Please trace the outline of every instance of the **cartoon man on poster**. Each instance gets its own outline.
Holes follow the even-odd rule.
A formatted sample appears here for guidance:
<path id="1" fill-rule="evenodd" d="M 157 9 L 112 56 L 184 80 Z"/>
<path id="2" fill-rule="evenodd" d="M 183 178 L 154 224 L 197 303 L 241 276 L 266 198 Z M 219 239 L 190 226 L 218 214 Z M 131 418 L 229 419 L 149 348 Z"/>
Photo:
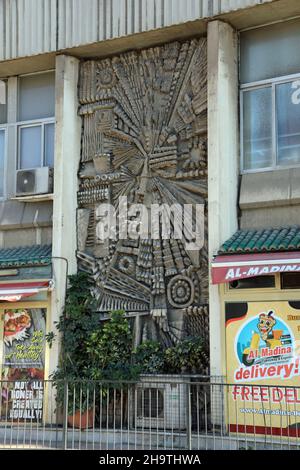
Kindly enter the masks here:
<path id="1" fill-rule="evenodd" d="M 265 363 L 287 361 L 291 358 L 293 353 L 292 346 L 292 338 L 289 329 L 281 319 L 275 317 L 275 312 L 271 310 L 268 312 L 263 312 L 258 315 L 258 319 L 254 319 L 243 328 L 240 334 L 237 347 L 241 363 L 248 367 L 256 363 Z"/>

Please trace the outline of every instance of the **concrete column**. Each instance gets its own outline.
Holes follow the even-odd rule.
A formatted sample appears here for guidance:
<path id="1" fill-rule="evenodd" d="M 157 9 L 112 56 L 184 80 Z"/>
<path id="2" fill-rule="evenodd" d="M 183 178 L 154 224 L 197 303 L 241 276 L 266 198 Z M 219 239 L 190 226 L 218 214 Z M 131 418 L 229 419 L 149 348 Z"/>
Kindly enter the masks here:
<path id="1" fill-rule="evenodd" d="M 7 124 L 8 122 L 7 131 L 7 154 L 11 157 L 6 159 L 6 195 L 8 200 L 11 197 L 15 196 L 16 182 L 17 156 L 17 131 L 15 123 L 18 121 L 17 111 L 18 107 L 17 105 L 18 99 L 18 81 L 17 77 L 11 77 L 8 79 L 7 96 Z"/>
<path id="2" fill-rule="evenodd" d="M 78 183 L 77 174 L 80 160 L 81 122 L 77 112 L 78 108 L 77 92 L 79 68 L 79 60 L 69 56 L 61 55 L 56 57 L 56 105 L 55 109 L 56 121 L 54 179 L 53 224 L 53 272 L 55 287 L 52 297 L 50 330 L 56 332 L 54 322 L 58 320 L 63 310 L 65 298 L 66 276 L 77 272 L 76 253 L 77 242 L 76 237 L 76 216 Z M 57 366 L 59 354 L 59 341 L 56 339 L 50 351 L 50 362 L 49 373 L 53 372 Z"/>
<path id="3" fill-rule="evenodd" d="M 237 215 L 237 207 L 239 147 L 238 142 L 238 61 L 237 34 L 229 24 L 219 21 L 208 22 L 208 187 L 209 257 L 210 261 L 217 252 L 221 244 L 235 232 L 238 226 Z M 210 284 L 209 291 L 210 317 L 210 343 L 211 375 L 225 375 L 225 322 L 218 287 Z"/>

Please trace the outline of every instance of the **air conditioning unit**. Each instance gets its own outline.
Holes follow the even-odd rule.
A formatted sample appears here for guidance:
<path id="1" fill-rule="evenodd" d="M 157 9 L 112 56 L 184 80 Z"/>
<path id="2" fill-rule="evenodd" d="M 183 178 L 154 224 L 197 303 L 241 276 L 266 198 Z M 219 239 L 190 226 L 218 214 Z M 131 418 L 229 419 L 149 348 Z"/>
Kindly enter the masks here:
<path id="1" fill-rule="evenodd" d="M 22 196 L 44 194 L 51 193 L 53 184 L 53 170 L 48 167 L 43 167 L 39 168 L 22 170 L 17 170 L 16 187 L 16 196 Z"/>
<path id="2" fill-rule="evenodd" d="M 186 383 L 179 383 L 178 377 L 170 376 L 164 376 L 150 377 L 144 376 L 136 386 L 135 399 L 136 397 L 135 410 L 135 424 L 136 428 L 151 429 L 180 430 L 186 429 L 186 412 L 188 392 Z"/>

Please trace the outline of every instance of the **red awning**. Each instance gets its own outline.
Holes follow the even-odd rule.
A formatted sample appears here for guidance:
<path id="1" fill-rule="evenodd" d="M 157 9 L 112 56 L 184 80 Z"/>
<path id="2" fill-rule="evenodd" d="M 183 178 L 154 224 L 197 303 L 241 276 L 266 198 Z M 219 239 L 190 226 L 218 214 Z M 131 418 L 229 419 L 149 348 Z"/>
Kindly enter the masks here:
<path id="1" fill-rule="evenodd" d="M 47 280 L 47 281 L 36 282 L 32 282 L 24 283 L 26 282 L 6 283 L 0 283 L 0 301 L 13 302 L 21 301 L 24 298 L 32 296 L 42 291 L 48 291 L 52 285 L 52 281 Z"/>
<path id="2" fill-rule="evenodd" d="M 277 252 L 273 253 L 246 254 L 240 255 L 219 255 L 215 257 L 212 263 L 212 283 L 214 284 L 227 283 L 236 280 L 248 278 L 265 275 L 270 275 L 285 272 L 300 272 L 300 252 Z"/>

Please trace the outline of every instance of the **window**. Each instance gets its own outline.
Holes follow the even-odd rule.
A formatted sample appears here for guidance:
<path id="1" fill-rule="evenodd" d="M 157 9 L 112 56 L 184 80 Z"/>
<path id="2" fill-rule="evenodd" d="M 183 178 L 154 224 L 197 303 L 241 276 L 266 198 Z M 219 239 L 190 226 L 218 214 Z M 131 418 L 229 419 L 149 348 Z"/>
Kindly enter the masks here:
<path id="1" fill-rule="evenodd" d="M 54 81 L 55 77 L 53 72 L 52 72 L 20 77 L 19 80 L 18 113 L 18 121 L 29 121 L 37 119 L 53 118 L 55 113 L 55 90 Z"/>
<path id="2" fill-rule="evenodd" d="M 272 166 L 272 121 L 270 117 L 272 114 L 272 96 L 270 87 L 265 87 L 252 90 L 246 90 L 243 94 L 243 140 L 244 170 L 256 169 L 268 167 Z"/>
<path id="3" fill-rule="evenodd" d="M 46 166 L 53 167 L 54 155 L 54 130 L 55 96 L 54 73 L 38 74 L 19 78 L 18 97 L 18 169 L 31 169 Z"/>
<path id="4" fill-rule="evenodd" d="M 13 175 L 17 170 L 38 168 L 44 166 L 53 167 L 54 163 L 55 115 L 55 72 L 44 72 L 36 74 L 10 78 L 6 80 L 0 80 L 0 198 L 15 195 L 14 178 L 10 177 L 6 179 L 5 175 Z"/>
<path id="5" fill-rule="evenodd" d="M 19 169 L 31 169 L 43 166 L 48 166 L 53 167 L 54 153 L 54 123 L 42 123 L 38 124 L 24 125 L 19 126 Z"/>
<path id="6" fill-rule="evenodd" d="M 242 170 L 247 172 L 298 166 L 300 162 L 300 56 L 298 52 L 300 41 L 300 21 L 293 21 L 255 30 L 248 31 L 241 34 L 241 55 L 240 68 L 241 90 L 241 128 Z"/>

